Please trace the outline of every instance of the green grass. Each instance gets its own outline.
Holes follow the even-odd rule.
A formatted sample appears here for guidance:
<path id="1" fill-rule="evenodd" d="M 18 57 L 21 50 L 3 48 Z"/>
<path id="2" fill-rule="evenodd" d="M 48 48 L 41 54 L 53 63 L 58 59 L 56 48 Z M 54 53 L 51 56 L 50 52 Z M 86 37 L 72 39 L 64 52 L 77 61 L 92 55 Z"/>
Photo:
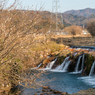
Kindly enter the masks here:
<path id="1" fill-rule="evenodd" d="M 61 49 L 65 47 L 64 45 L 60 44 L 58 44 L 55 42 L 50 41 L 50 42 L 43 44 L 38 44 L 34 46 L 33 46 L 31 50 L 34 51 L 47 51 L 51 50 L 51 52 L 55 52 L 60 50 Z"/>

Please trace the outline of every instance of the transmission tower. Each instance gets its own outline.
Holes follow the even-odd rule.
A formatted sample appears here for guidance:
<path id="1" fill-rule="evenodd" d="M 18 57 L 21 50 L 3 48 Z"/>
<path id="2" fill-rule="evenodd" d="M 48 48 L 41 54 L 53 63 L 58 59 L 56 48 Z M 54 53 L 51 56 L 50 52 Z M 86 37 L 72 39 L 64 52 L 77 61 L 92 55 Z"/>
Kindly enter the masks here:
<path id="1" fill-rule="evenodd" d="M 60 1 L 58 0 L 53 0 L 52 4 L 52 8 L 51 19 L 53 18 L 53 13 L 57 14 L 56 15 L 56 31 L 58 31 L 58 12 L 60 12 Z M 62 15 L 60 15 L 61 20 L 62 20 Z M 61 22 L 62 22 L 63 21 L 61 21 Z"/>

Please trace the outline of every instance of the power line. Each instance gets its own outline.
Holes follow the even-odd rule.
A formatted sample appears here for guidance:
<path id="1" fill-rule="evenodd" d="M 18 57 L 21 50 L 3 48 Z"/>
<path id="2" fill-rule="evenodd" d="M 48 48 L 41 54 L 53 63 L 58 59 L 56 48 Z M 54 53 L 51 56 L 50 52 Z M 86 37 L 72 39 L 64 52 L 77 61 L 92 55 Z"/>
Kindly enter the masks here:
<path id="1" fill-rule="evenodd" d="M 60 10 L 60 1 L 58 0 L 53 0 L 52 3 L 52 7 L 51 20 L 53 17 L 53 13 L 55 13 L 56 17 L 56 31 L 58 31 L 58 13 L 62 12 Z M 62 24 L 63 22 L 62 14 L 60 16 L 61 20 Z"/>

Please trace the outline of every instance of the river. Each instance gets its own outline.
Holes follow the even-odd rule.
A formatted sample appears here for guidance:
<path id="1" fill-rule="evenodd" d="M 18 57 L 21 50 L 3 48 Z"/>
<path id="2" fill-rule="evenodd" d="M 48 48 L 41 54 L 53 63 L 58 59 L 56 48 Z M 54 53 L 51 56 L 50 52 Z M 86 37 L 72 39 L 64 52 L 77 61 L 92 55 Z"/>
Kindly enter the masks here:
<path id="1" fill-rule="evenodd" d="M 53 81 L 46 82 L 48 83 L 46 85 L 51 87 L 53 89 L 58 90 L 64 92 L 68 92 L 70 94 L 77 92 L 81 90 L 85 90 L 90 88 L 94 88 L 95 86 L 94 87 L 95 83 L 95 79 L 94 81 L 95 77 L 93 75 L 93 79 L 92 77 L 83 77 L 79 74 L 74 73 L 72 72 L 73 73 L 67 72 L 63 72 L 59 71 L 61 72 L 57 71 L 47 71 L 46 73 L 41 76 L 43 80 L 48 80 L 48 79 Z M 30 88 L 26 88 L 22 91 L 21 95 L 34 95 L 35 92 L 40 91 L 41 91 L 41 88 L 35 89 Z"/>
<path id="2" fill-rule="evenodd" d="M 50 86 L 50 88 L 63 92 L 69 92 L 67 93 L 71 94 L 75 93 L 81 90 L 85 90 L 91 88 L 95 88 L 95 78 L 94 74 L 93 76 L 85 76 L 85 77 L 80 74 L 82 72 L 78 71 L 78 68 L 76 68 L 75 72 L 66 72 L 67 70 L 66 71 L 65 67 L 67 68 L 70 62 L 69 59 L 69 57 L 65 58 L 64 62 L 56 68 L 54 69 L 56 70 L 52 70 L 51 67 L 52 67 L 54 63 L 57 59 L 56 59 L 49 64 L 48 64 L 46 68 L 42 70 L 47 70 L 44 72 L 47 72 L 42 74 L 44 75 L 41 75 L 41 79 L 38 79 L 38 81 L 43 79 L 43 81 L 47 81 L 47 83 L 45 84 L 43 83 L 42 85 Z M 36 91 L 40 91 L 42 90 L 41 88 L 35 89 L 30 88 L 26 88 L 22 91 L 21 95 L 34 95 L 34 93 L 38 92 Z M 95 47 L 81 47 L 77 46 L 79 47 L 70 47 L 73 48 L 81 48 L 93 51 L 95 51 Z M 34 71 L 36 71 L 40 72 L 40 70 L 34 70 L 33 69 L 33 73 L 35 73 Z M 48 80 L 52 80 L 53 81 L 48 81 Z M 81 58 L 82 56 L 78 57 Z M 82 70 L 84 69 L 82 68 L 81 68 Z M 84 57 L 83 60 L 84 62 Z M 65 63 L 67 62 L 68 64 Z M 84 56 L 86 55 L 82 55 Z M 84 63 L 83 61 L 82 63 Z M 94 68 L 93 69 L 94 71 Z"/>

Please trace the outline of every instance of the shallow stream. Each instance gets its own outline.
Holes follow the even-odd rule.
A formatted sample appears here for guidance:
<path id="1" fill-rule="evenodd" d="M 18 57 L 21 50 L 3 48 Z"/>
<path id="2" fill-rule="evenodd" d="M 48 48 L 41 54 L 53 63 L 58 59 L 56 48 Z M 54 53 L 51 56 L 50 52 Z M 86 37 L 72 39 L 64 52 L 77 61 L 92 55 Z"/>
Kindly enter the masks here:
<path id="1" fill-rule="evenodd" d="M 53 80 L 49 82 L 48 81 L 46 85 L 51 87 L 53 89 L 64 92 L 68 92 L 70 94 L 77 92 L 81 90 L 85 90 L 91 88 L 95 88 L 94 84 L 95 86 L 95 77 L 94 76 L 92 77 L 83 77 L 79 74 L 75 73 L 65 72 L 54 70 L 56 71 L 46 71 L 46 74 L 44 74 L 41 76 L 43 79 L 44 80 L 49 80 L 47 79 Z M 24 91 L 22 91 L 21 95 L 34 95 L 35 92 L 40 91 L 41 91 L 41 88 L 38 89 L 26 88 L 25 87 Z"/>

